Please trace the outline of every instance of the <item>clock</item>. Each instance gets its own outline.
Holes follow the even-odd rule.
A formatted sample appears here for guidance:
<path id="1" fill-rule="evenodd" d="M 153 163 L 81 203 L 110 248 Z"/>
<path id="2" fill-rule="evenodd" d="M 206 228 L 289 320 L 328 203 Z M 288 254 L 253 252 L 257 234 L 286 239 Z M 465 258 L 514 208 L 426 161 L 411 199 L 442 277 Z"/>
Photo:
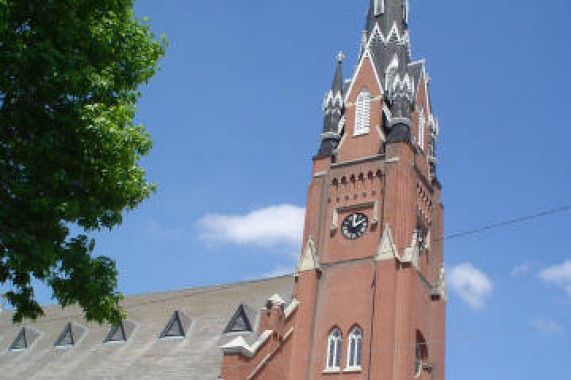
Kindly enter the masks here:
<path id="1" fill-rule="evenodd" d="M 352 240 L 359 238 L 365 233 L 368 227 L 368 219 L 366 215 L 362 213 L 354 213 L 347 216 L 344 220 L 342 224 L 342 232 L 345 237 Z"/>

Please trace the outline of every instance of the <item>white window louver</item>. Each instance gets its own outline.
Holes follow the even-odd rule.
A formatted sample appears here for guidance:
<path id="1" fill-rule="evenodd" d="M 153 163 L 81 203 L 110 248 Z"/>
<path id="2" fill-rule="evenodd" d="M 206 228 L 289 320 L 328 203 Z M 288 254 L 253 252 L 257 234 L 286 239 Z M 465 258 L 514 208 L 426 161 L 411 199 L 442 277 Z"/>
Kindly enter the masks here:
<path id="1" fill-rule="evenodd" d="M 384 4 L 385 0 L 375 0 L 375 16 L 377 16 L 384 13 Z"/>
<path id="2" fill-rule="evenodd" d="M 358 135 L 367 134 L 369 130 L 370 124 L 371 98 L 371 94 L 369 90 L 365 88 L 360 93 L 357 98 L 355 106 L 355 120 L 354 135 Z"/>
<path id="3" fill-rule="evenodd" d="M 423 151 L 424 149 L 424 141 L 426 122 L 424 107 L 421 106 L 419 113 L 418 126 L 418 144 Z"/>
<path id="4" fill-rule="evenodd" d="M 355 369 L 361 369 L 362 347 L 362 342 L 363 338 L 362 331 L 359 327 L 354 327 L 351 331 L 349 338 L 348 355 L 347 364 L 348 368 Z"/>
<path id="5" fill-rule="evenodd" d="M 328 341 L 326 369 L 331 370 L 336 370 L 340 368 L 341 350 L 342 335 L 340 329 L 336 328 L 329 333 Z"/>

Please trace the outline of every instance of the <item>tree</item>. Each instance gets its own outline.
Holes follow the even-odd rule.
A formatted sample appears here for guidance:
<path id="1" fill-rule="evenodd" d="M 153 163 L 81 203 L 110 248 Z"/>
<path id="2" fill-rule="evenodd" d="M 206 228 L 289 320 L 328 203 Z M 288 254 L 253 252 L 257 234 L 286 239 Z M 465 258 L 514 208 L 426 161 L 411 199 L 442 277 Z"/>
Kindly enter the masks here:
<path id="1" fill-rule="evenodd" d="M 134 123 L 139 87 L 153 76 L 158 68 L 157 62 L 164 54 L 166 41 L 155 37 L 144 20 L 134 17 L 133 0 L 0 0 L 0 283 L 8 284 L 7 300 L 15 308 L 14 321 L 39 317 L 44 313 L 34 296 L 32 281 L 34 277 L 52 288 L 54 297 L 63 307 L 77 303 L 82 307 L 88 320 L 117 322 L 125 315 L 119 303 L 123 297 L 117 290 L 117 272 L 114 260 L 94 254 L 95 241 L 88 234 L 103 228 L 111 229 L 121 223 L 123 212 L 134 208 L 154 191 L 154 185 L 146 180 L 145 171 L 139 165 L 139 159 L 150 151 L 152 141 L 144 126 Z"/>

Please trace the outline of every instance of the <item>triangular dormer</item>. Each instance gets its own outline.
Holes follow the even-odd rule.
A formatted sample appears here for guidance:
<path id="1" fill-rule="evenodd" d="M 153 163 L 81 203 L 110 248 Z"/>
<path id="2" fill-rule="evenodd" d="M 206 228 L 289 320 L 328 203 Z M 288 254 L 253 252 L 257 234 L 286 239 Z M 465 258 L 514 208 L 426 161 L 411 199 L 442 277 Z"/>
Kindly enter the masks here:
<path id="1" fill-rule="evenodd" d="M 251 308 L 244 304 L 241 304 L 236 311 L 232 317 L 230 321 L 224 330 L 224 333 L 242 333 L 253 332 L 253 322 L 254 312 Z"/>
<path id="2" fill-rule="evenodd" d="M 123 322 L 120 322 L 120 323 L 112 327 L 111 331 L 109 333 L 106 338 L 105 337 L 104 343 L 113 342 L 125 342 L 127 339 Z"/>
<path id="3" fill-rule="evenodd" d="M 24 350 L 28 348 L 28 344 L 26 334 L 26 329 L 22 328 L 16 338 L 13 342 L 10 347 L 10 350 Z"/>
<path id="4" fill-rule="evenodd" d="M 76 340 L 73 333 L 72 324 L 68 323 L 64 329 L 60 334 L 54 345 L 54 346 L 59 347 L 67 347 L 74 346 L 76 342 Z"/>
<path id="5" fill-rule="evenodd" d="M 160 336 L 162 338 L 168 338 L 185 337 L 190 323 L 190 319 L 183 314 L 183 313 L 179 311 L 175 311 Z"/>

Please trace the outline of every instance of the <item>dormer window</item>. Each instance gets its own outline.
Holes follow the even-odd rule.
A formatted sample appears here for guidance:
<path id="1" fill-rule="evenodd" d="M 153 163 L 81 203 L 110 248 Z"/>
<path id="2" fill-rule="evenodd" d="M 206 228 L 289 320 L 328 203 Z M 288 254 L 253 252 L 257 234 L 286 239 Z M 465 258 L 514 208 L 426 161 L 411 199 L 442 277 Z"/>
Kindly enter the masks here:
<path id="1" fill-rule="evenodd" d="M 366 134 L 369 132 L 370 122 L 371 96 L 369 89 L 366 88 L 362 89 L 357 98 L 355 105 L 355 117 L 354 136 Z"/>
<path id="2" fill-rule="evenodd" d="M 385 0 L 375 0 L 374 9 L 375 16 L 378 16 L 384 13 L 384 4 Z"/>

